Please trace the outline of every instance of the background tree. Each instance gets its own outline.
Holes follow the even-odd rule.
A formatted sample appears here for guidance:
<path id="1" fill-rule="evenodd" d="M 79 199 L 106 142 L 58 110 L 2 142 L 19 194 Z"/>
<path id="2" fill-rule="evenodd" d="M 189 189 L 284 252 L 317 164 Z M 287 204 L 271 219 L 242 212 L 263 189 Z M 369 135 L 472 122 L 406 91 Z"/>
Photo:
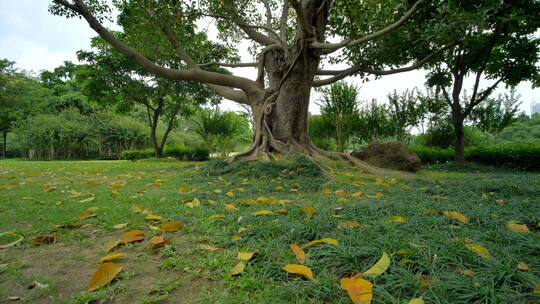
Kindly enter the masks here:
<path id="1" fill-rule="evenodd" d="M 503 130 L 518 120 L 520 113 L 519 108 L 521 104 L 520 100 L 520 95 L 516 95 L 515 88 L 511 88 L 510 92 L 503 95 L 499 95 L 497 98 L 489 98 L 474 108 L 471 114 L 471 120 L 476 127 L 483 132 L 492 136 L 496 145 L 498 141 L 498 137 Z"/>
<path id="2" fill-rule="evenodd" d="M 78 52 L 79 58 L 87 63 L 78 73 L 79 77 L 85 81 L 85 91 L 92 99 L 103 105 L 113 106 L 118 111 L 123 112 L 127 111 L 137 104 L 145 106 L 146 117 L 150 130 L 150 139 L 157 158 L 161 158 L 170 132 L 177 126 L 179 116 L 190 116 L 193 106 L 209 103 L 216 104 L 221 98 L 215 93 L 199 83 L 178 82 L 162 78 L 157 78 L 147 72 L 138 65 L 113 49 L 100 38 L 95 38 L 92 44 L 97 52 L 88 52 L 82 51 Z M 163 122 L 165 130 L 160 139 L 158 135 L 158 125 Z M 168 64 L 176 64 L 173 60 Z M 126 34 L 124 39 L 130 39 Z"/>
<path id="3" fill-rule="evenodd" d="M 396 139 L 404 142 L 406 137 L 410 132 L 413 127 L 419 126 L 422 121 L 422 118 L 426 116 L 427 106 L 423 103 L 423 99 L 418 98 L 419 93 L 414 90 L 410 91 L 406 91 L 401 94 L 399 94 L 395 91 L 387 96 L 389 107 L 388 107 L 390 119 Z"/>
<path id="4" fill-rule="evenodd" d="M 441 50 L 420 49 L 425 56 L 415 62 L 418 41 L 430 39 L 431 31 L 440 31 L 436 28 L 427 29 L 421 20 L 411 19 L 420 8 L 425 9 L 424 0 L 410 3 L 397 0 L 385 1 L 370 0 L 365 1 L 291 0 L 280 2 L 272 0 L 250 1 L 160 1 L 132 0 L 115 2 L 121 16 L 125 16 L 132 22 L 121 23 L 124 33 L 134 33 L 138 41 L 126 41 L 105 28 L 101 22 L 111 11 L 106 1 L 92 0 L 54 0 L 50 10 L 55 14 L 70 17 L 81 16 L 106 41 L 114 48 L 134 61 L 147 71 L 159 77 L 180 81 L 195 81 L 205 83 L 225 98 L 251 106 L 255 120 L 255 132 L 253 144 L 247 152 L 236 155 L 231 160 L 245 158 L 250 159 L 271 158 L 273 151 L 285 155 L 306 154 L 316 159 L 339 158 L 355 161 L 342 154 L 328 153 L 315 147 L 309 139 L 307 125 L 309 100 L 312 88 L 329 85 L 351 75 L 386 75 L 419 68 Z M 218 37 L 225 43 L 236 44 L 246 35 L 253 44 L 251 49 L 256 55 L 256 62 L 250 63 L 227 62 L 223 63 L 207 62 L 186 43 L 186 29 L 199 18 L 214 18 L 219 32 Z M 254 66 L 258 68 L 258 78 L 254 80 L 207 70 L 208 66 Z M 153 58 L 156 52 L 171 57 L 181 58 L 186 67 L 170 67 Z M 321 64 L 325 62 L 338 60 L 350 64 L 349 68 L 342 70 L 323 70 Z M 437 1 L 438 6 L 446 6 L 446 1 Z M 330 43 L 328 38 L 333 38 L 338 43 Z M 420 26 L 425 31 L 417 31 Z"/>
<path id="5" fill-rule="evenodd" d="M 459 39 L 459 44 L 447 50 L 438 61 L 434 61 L 429 65 L 428 86 L 438 86 L 451 110 L 451 116 L 455 137 L 454 161 L 464 162 L 464 122 L 470 115 L 475 107 L 484 102 L 501 82 L 512 87 L 525 80 L 531 81 L 536 85 L 540 84 L 539 68 L 536 64 L 539 58 L 538 48 L 540 41 L 534 36 L 540 25 L 540 2 L 533 0 L 503 1 L 495 0 L 483 0 L 481 1 L 448 1 L 448 6 L 438 8 L 439 12 L 446 10 L 445 18 L 433 22 L 440 24 L 441 32 L 429 44 L 437 43 L 439 38 L 443 38 L 441 44 L 448 40 L 448 36 Z M 462 92 L 465 82 L 471 80 L 472 94 L 464 100 Z M 484 78 L 489 81 L 485 89 L 481 89 L 481 83 Z M 426 21 L 433 20 L 427 15 L 423 17 Z M 431 5 L 438 5 L 435 0 Z"/>
<path id="6" fill-rule="evenodd" d="M 2 157 L 6 158 L 7 142 L 7 137 L 13 126 L 16 121 L 25 118 L 33 113 L 37 112 L 44 107 L 44 103 L 49 100 L 50 92 L 42 87 L 38 81 L 27 73 L 16 69 L 13 62 L 4 59 L 0 61 L 0 131 L 2 134 Z"/>
<path id="7" fill-rule="evenodd" d="M 332 129 L 337 148 L 337 151 L 343 152 L 345 144 L 353 134 L 353 118 L 358 115 L 358 91 L 356 87 L 352 85 L 348 85 L 344 80 L 333 84 L 328 88 L 321 89 L 322 96 L 319 100 L 319 104 L 322 116 L 332 123 L 326 126 Z"/>

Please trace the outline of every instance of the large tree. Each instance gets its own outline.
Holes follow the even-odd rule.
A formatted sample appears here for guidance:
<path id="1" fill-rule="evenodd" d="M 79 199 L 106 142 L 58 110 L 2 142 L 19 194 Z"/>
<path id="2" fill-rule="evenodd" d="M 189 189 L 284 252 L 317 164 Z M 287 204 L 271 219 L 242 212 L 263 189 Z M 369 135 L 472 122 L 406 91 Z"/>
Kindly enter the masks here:
<path id="1" fill-rule="evenodd" d="M 445 51 L 440 60 L 429 65 L 428 85 L 438 87 L 451 110 L 451 121 L 455 131 L 454 156 L 455 162 L 464 162 L 464 122 L 478 105 L 485 101 L 500 84 L 514 86 L 523 81 L 531 81 L 536 86 L 540 85 L 540 70 L 538 66 L 540 40 L 536 37 L 540 24 L 540 0 L 491 0 L 461 1 L 453 0 L 448 2 L 444 19 L 438 21 L 442 29 L 438 35 L 433 37 L 431 43 L 435 45 L 440 37 L 455 37 L 460 43 Z M 468 82 L 471 95 L 463 94 Z M 441 44 L 448 39 L 443 39 Z"/>
<path id="2" fill-rule="evenodd" d="M 249 106 L 253 109 L 255 128 L 253 143 L 248 151 L 234 156 L 232 160 L 246 158 L 250 159 L 269 158 L 276 152 L 285 155 L 306 154 L 316 159 L 339 158 L 352 160 L 342 154 L 323 151 L 314 146 L 309 138 L 307 125 L 308 109 L 312 88 L 329 85 L 351 75 L 378 76 L 408 71 L 419 68 L 443 49 L 432 50 L 417 41 L 430 38 L 428 30 L 417 30 L 424 22 L 414 19 L 415 13 L 425 8 L 424 0 L 414 2 L 397 0 L 380 1 L 376 0 L 356 1 L 332 0 L 265 0 L 239 1 L 225 0 L 181 1 L 135 0 L 114 1 L 122 16 L 128 16 L 131 22 L 123 24 L 123 31 L 138 36 L 141 43 L 134 41 L 127 43 L 103 26 L 102 20 L 109 16 L 110 9 L 104 0 L 53 0 L 50 10 L 55 14 L 70 17 L 81 16 L 106 41 L 121 53 L 136 62 L 147 71 L 159 77 L 181 81 L 193 81 L 205 83 L 223 97 Z M 246 38 L 253 43 L 250 49 L 257 62 L 246 63 L 230 62 L 226 63 L 206 62 L 185 43 L 185 27 L 190 22 L 213 19 L 219 31 L 218 38 L 232 46 Z M 210 71 L 208 66 L 239 67 L 253 66 L 258 68 L 258 76 L 256 80 Z M 185 67 L 171 67 L 158 60 L 151 60 L 155 51 L 182 59 Z M 347 63 L 351 66 L 342 70 L 323 70 L 324 63 L 337 61 Z M 437 1 L 442 7 L 446 1 Z M 422 58 L 414 61 L 420 53 Z"/>

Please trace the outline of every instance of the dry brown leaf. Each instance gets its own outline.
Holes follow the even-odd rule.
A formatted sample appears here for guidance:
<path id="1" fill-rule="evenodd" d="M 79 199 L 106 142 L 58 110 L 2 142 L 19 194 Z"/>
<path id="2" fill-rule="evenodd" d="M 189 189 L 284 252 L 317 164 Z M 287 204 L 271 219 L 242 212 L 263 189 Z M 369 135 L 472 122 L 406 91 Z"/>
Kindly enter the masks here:
<path id="1" fill-rule="evenodd" d="M 352 302 L 355 303 L 370 304 L 372 300 L 373 296 L 372 290 L 373 286 L 370 282 L 360 277 L 353 277 L 349 278 L 340 278 L 340 284 L 341 288 L 347 291 Z"/>
<path id="2" fill-rule="evenodd" d="M 303 265 L 293 264 L 288 264 L 283 267 L 283 270 L 287 271 L 288 273 L 297 274 L 302 276 L 309 280 L 314 281 L 315 281 L 313 274 L 310 268 L 307 267 Z"/>
<path id="3" fill-rule="evenodd" d="M 464 223 L 468 223 L 469 221 L 468 217 L 458 212 L 454 211 L 444 211 L 443 214 L 447 216 L 451 217 L 459 221 Z"/>
<path id="4" fill-rule="evenodd" d="M 171 243 L 170 241 L 165 239 L 163 234 L 159 236 L 155 236 L 150 239 L 150 241 L 152 244 L 152 248 L 159 248 L 163 247 L 168 244 L 172 244 Z"/>
<path id="5" fill-rule="evenodd" d="M 183 228 L 183 224 L 181 222 L 175 221 L 171 221 L 166 223 L 165 223 L 160 226 L 162 230 L 172 232 L 178 231 L 182 229 Z"/>
<path id="6" fill-rule="evenodd" d="M 122 270 L 122 267 L 110 262 L 108 262 L 100 265 L 96 272 L 94 273 L 90 282 L 88 288 L 87 292 L 91 292 L 106 285 L 113 280 L 116 275 Z"/>
<path id="7" fill-rule="evenodd" d="M 38 236 L 32 240 L 32 243 L 36 244 L 45 243 L 52 243 L 57 241 L 57 237 L 54 235 L 42 235 Z"/>
<path id="8" fill-rule="evenodd" d="M 140 230 L 131 230 L 121 235 L 119 241 L 121 243 L 130 243 L 143 240 L 144 238 L 144 232 Z"/>
<path id="9" fill-rule="evenodd" d="M 116 240 L 112 240 L 114 241 L 110 241 L 103 243 L 102 248 L 106 251 L 108 252 L 109 251 L 116 247 L 116 246 L 120 244 L 120 242 Z"/>
<path id="10" fill-rule="evenodd" d="M 57 190 L 57 188 L 55 187 L 46 187 L 48 188 L 44 188 L 43 191 L 46 192 L 51 192 Z"/>
<path id="11" fill-rule="evenodd" d="M 242 262 L 240 262 L 232 269 L 230 274 L 231 276 L 235 276 L 238 275 L 244 271 L 246 265 Z"/>
<path id="12" fill-rule="evenodd" d="M 123 253 L 112 253 L 102 257 L 99 261 L 99 263 L 107 262 L 123 257 L 128 255 L 124 253 Z"/>
<path id="13" fill-rule="evenodd" d="M 249 252 L 238 252 L 237 257 L 239 260 L 248 261 L 252 259 L 254 255 L 255 255 L 260 251 L 256 250 L 255 251 Z"/>
<path id="14" fill-rule="evenodd" d="M 297 260 L 299 264 L 304 264 L 305 262 L 305 252 L 296 244 L 290 244 L 289 246 L 295 255 Z"/>

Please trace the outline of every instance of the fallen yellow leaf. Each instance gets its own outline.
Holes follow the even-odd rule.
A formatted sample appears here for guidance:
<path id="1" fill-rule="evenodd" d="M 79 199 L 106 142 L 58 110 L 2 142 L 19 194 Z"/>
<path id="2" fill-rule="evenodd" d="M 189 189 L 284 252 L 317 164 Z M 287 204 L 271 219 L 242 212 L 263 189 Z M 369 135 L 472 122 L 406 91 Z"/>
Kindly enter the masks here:
<path id="1" fill-rule="evenodd" d="M 121 235 L 119 240 L 121 244 L 122 243 L 129 243 L 142 240 L 144 239 L 144 232 L 140 230 L 131 230 Z"/>
<path id="2" fill-rule="evenodd" d="M 110 262 L 108 262 L 100 265 L 99 267 L 93 275 L 89 284 L 87 292 L 91 292 L 95 290 L 104 286 L 113 280 L 113 279 L 122 269 L 122 267 Z"/>
<path id="3" fill-rule="evenodd" d="M 209 219 L 213 219 L 224 218 L 225 216 L 221 214 L 216 214 L 211 216 L 210 215 Z"/>
<path id="4" fill-rule="evenodd" d="M 232 269 L 230 274 L 231 276 L 235 276 L 238 275 L 244 271 L 246 265 L 242 262 L 240 262 Z"/>
<path id="5" fill-rule="evenodd" d="M 303 265 L 293 264 L 289 264 L 283 267 L 283 269 L 289 273 L 296 274 L 298 274 L 304 277 L 309 280 L 314 281 L 315 281 L 311 269 Z"/>
<path id="6" fill-rule="evenodd" d="M 161 226 L 160 226 L 162 230 L 172 232 L 178 231 L 182 229 L 183 228 L 183 224 L 180 222 L 176 221 L 173 221 L 162 224 Z"/>
<path id="7" fill-rule="evenodd" d="M 364 275 L 377 276 L 385 272 L 388 268 L 390 264 L 390 259 L 387 253 L 385 252 L 384 251 L 380 259 L 369 269 L 362 274 Z"/>
<path id="8" fill-rule="evenodd" d="M 204 244 L 202 244 L 198 247 L 202 250 L 208 251 L 212 252 L 221 250 L 221 248 L 210 245 Z"/>
<path id="9" fill-rule="evenodd" d="M 392 223 L 402 223 L 406 222 L 406 219 L 402 216 L 392 216 L 385 221 L 385 222 Z"/>
<path id="10" fill-rule="evenodd" d="M 459 221 L 464 223 L 468 223 L 469 221 L 468 217 L 458 212 L 454 211 L 444 211 L 443 214 L 447 216 L 451 217 Z"/>
<path id="11" fill-rule="evenodd" d="M 300 207 L 301 210 L 305 212 L 308 218 L 312 217 L 316 212 L 315 208 L 307 206 L 302 206 L 304 207 Z"/>
<path id="12" fill-rule="evenodd" d="M 540 294 L 540 282 L 539 280 L 536 284 L 535 289 L 534 287 L 533 293 Z"/>
<path id="13" fill-rule="evenodd" d="M 330 238 L 322 238 L 324 239 L 316 240 L 312 241 L 305 244 L 300 247 L 303 248 L 304 248 L 320 244 L 324 244 L 324 243 L 332 245 L 338 246 L 338 241 L 334 239 Z"/>
<path id="14" fill-rule="evenodd" d="M 483 258 L 488 259 L 492 258 L 487 248 L 483 247 L 482 245 L 474 244 L 465 244 L 465 247 L 472 251 L 476 253 Z"/>
<path id="15" fill-rule="evenodd" d="M 353 277 L 349 278 L 340 278 L 340 287 L 348 292 L 349 296 L 353 303 L 370 304 L 372 300 L 373 296 L 372 290 L 373 286 L 370 282 L 360 277 Z"/>
<path id="16" fill-rule="evenodd" d="M 299 264 L 304 264 L 305 262 L 305 252 L 296 244 L 290 244 L 289 246 L 295 255 L 297 260 Z"/>
<path id="17" fill-rule="evenodd" d="M 412 299 L 406 304 L 425 304 L 424 300 L 422 299 L 424 298 L 414 298 L 416 299 Z"/>
<path id="18" fill-rule="evenodd" d="M 101 258 L 99 261 L 99 263 L 108 262 L 121 257 L 127 256 L 127 254 L 121 253 L 113 253 L 106 255 L 107 256 Z"/>
<path id="19" fill-rule="evenodd" d="M 136 205 L 132 205 L 131 208 L 132 212 L 137 213 L 142 213 L 144 209 L 143 208 L 143 207 Z"/>
<path id="20" fill-rule="evenodd" d="M 238 211 L 239 209 L 237 208 L 235 204 L 225 204 L 224 206 L 227 211 Z"/>
<path id="21" fill-rule="evenodd" d="M 359 227 L 360 225 L 358 222 L 354 221 L 345 221 L 338 224 L 339 229 L 340 228 L 352 228 Z"/>
<path id="22" fill-rule="evenodd" d="M 269 210 L 262 210 L 257 212 L 252 213 L 252 215 L 256 216 L 267 215 L 272 215 L 275 213 Z"/>
<path id="23" fill-rule="evenodd" d="M 530 231 L 527 225 L 518 224 L 514 221 L 509 221 L 506 226 L 509 229 L 512 231 L 520 233 L 529 233 Z"/>
<path id="24" fill-rule="evenodd" d="M 79 219 L 85 219 L 97 216 L 96 214 L 90 211 L 85 211 L 79 214 Z"/>
<path id="25" fill-rule="evenodd" d="M 161 220 L 162 218 L 163 217 L 151 214 L 149 214 L 144 218 L 147 220 Z"/>
<path id="26" fill-rule="evenodd" d="M 114 229 L 121 229 L 125 228 L 128 224 L 129 223 L 121 223 L 123 224 L 118 224 L 113 226 Z"/>
<path id="27" fill-rule="evenodd" d="M 528 265 L 523 262 L 519 262 L 517 265 L 517 268 L 524 271 L 528 271 L 529 269 Z"/>
<path id="28" fill-rule="evenodd" d="M 238 252 L 237 257 L 239 260 L 248 261 L 252 259 L 254 255 L 258 253 L 260 251 L 256 250 L 255 251 L 249 252 Z"/>

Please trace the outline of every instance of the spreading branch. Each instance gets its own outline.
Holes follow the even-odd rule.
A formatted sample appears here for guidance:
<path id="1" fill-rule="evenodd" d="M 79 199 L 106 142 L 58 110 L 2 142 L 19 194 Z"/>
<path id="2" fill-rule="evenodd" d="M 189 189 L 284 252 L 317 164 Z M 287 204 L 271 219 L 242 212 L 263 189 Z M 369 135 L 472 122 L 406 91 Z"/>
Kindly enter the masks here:
<path id="1" fill-rule="evenodd" d="M 400 68 L 396 69 L 386 70 L 378 70 L 370 68 L 364 65 L 360 65 L 352 67 L 342 70 L 321 70 L 317 72 L 317 75 L 332 75 L 334 76 L 325 79 L 315 80 L 312 86 L 317 87 L 329 85 L 345 78 L 356 74 L 361 72 L 373 75 L 381 76 L 388 75 L 410 71 L 420 68 L 425 64 L 432 58 L 437 55 L 445 51 L 456 44 L 458 42 L 454 42 L 437 51 L 430 54 L 421 60 L 414 64 L 407 67 Z"/>
<path id="2" fill-rule="evenodd" d="M 95 31 L 107 42 L 118 51 L 141 66 L 142 68 L 156 76 L 172 80 L 195 81 L 213 85 L 236 88 L 245 92 L 230 90 L 234 92 L 227 92 L 228 97 L 224 97 L 230 99 L 240 97 L 238 93 L 253 94 L 259 94 L 262 90 L 257 83 L 247 78 L 208 71 L 203 70 L 197 67 L 193 67 L 183 70 L 167 68 L 156 64 L 134 49 L 119 40 L 98 21 L 89 11 L 83 0 L 75 0 L 73 4 L 64 0 L 55 0 L 53 1 L 69 9 L 83 17 L 88 23 L 91 28 Z"/>
<path id="3" fill-rule="evenodd" d="M 334 52 L 342 48 L 355 46 L 372 40 L 378 38 L 391 32 L 402 26 L 405 22 L 411 18 L 418 9 L 426 0 L 418 0 L 409 11 L 406 12 L 399 20 L 380 30 L 363 37 L 355 40 L 347 39 L 337 43 L 328 43 L 314 42 L 310 44 L 311 48 L 319 49 L 323 49 L 323 54 L 329 54 Z"/>
<path id="4" fill-rule="evenodd" d="M 297 18 L 297 21 L 301 28 L 303 33 L 307 36 L 310 36 L 313 32 L 312 26 L 311 26 L 309 21 L 301 4 L 298 0 L 289 0 L 290 3 L 294 10 L 295 10 Z"/>

